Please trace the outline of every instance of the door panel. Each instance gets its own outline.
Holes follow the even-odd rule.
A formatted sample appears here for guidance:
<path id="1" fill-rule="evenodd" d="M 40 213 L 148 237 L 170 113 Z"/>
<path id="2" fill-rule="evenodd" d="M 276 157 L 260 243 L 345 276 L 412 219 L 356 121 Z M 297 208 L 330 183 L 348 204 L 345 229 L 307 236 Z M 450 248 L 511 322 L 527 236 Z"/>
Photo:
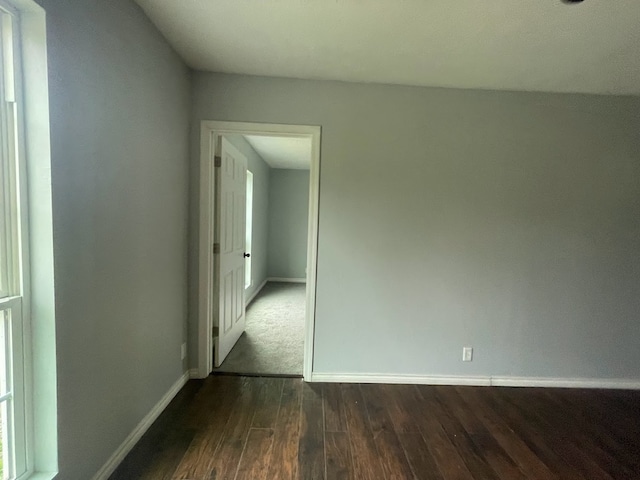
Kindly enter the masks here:
<path id="1" fill-rule="evenodd" d="M 244 284 L 244 250 L 245 236 L 246 182 L 247 160 L 235 147 L 223 137 L 221 143 L 221 166 L 219 170 L 220 178 L 218 194 L 220 218 L 219 227 L 220 251 L 217 264 L 219 279 L 218 306 L 213 310 L 218 316 L 218 336 L 214 338 L 215 351 L 214 366 L 220 366 L 245 329 Z"/>

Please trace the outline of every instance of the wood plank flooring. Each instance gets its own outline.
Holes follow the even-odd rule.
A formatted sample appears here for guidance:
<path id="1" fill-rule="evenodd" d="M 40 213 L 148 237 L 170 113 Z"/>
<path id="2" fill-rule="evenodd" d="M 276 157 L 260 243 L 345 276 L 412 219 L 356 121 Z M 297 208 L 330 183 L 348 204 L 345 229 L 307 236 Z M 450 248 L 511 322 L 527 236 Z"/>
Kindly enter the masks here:
<path id="1" fill-rule="evenodd" d="M 110 480 L 152 479 L 157 480 L 366 479 L 377 480 L 415 479 L 442 480 L 592 479 L 597 480 L 640 479 L 640 391 L 496 388 L 397 385 L 307 384 L 295 378 L 212 376 L 203 381 L 189 381 L 114 473 Z"/>

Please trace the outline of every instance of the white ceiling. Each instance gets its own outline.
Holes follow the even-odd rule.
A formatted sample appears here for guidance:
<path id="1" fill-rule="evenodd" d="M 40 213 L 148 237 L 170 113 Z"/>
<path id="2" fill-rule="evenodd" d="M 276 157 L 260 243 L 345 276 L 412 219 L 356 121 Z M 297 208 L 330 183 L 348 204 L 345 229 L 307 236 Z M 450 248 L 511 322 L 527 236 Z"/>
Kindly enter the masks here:
<path id="1" fill-rule="evenodd" d="M 206 0 L 136 0 L 192 68 L 209 71 L 272 76 L 410 85 L 507 90 L 598 93 L 609 94 L 640 94 L 640 0 L 586 0 L 581 4 L 567 5 L 557 0 Z"/>
<path id="2" fill-rule="evenodd" d="M 246 135 L 244 137 L 247 141 L 254 149 L 267 163 L 271 168 L 288 169 L 310 169 L 311 147 L 311 140 L 307 138 L 281 137 Z"/>

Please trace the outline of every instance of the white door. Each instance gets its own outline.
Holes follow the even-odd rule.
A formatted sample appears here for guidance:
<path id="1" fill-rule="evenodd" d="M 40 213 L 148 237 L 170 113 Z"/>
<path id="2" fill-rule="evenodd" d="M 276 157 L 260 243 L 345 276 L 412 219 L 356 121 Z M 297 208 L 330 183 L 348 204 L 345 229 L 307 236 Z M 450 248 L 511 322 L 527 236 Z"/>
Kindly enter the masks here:
<path id="1" fill-rule="evenodd" d="M 245 329 L 244 279 L 245 271 L 245 233 L 246 185 L 247 159 L 229 142 L 223 137 L 221 143 L 221 156 L 220 167 L 217 171 L 219 180 L 218 187 L 218 233 L 219 253 L 217 257 L 218 273 L 217 292 L 217 316 L 214 309 L 214 322 L 219 327 L 213 331 L 218 333 L 214 340 L 215 349 L 214 366 L 220 366 Z"/>

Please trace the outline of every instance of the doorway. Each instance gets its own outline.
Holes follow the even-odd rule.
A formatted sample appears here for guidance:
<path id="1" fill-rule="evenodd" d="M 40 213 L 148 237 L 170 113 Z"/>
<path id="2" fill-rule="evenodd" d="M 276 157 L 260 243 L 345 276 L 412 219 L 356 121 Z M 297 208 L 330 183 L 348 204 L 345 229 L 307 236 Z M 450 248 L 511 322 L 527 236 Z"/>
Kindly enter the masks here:
<path id="1" fill-rule="evenodd" d="M 214 368 L 213 347 L 222 335 L 218 321 L 221 316 L 220 303 L 219 251 L 221 246 L 215 242 L 224 231 L 224 223 L 220 225 L 220 214 L 216 210 L 215 199 L 223 190 L 221 169 L 216 168 L 216 161 L 220 164 L 223 153 L 223 143 L 236 143 L 227 149 L 235 149 L 234 156 L 248 146 L 254 154 L 260 151 L 259 157 L 269 157 L 269 149 L 280 148 L 280 159 L 286 161 L 281 145 L 306 145 L 307 166 L 269 165 L 275 185 L 297 185 L 298 195 L 302 178 L 306 177 L 305 191 L 306 215 L 302 228 L 305 238 L 301 248 L 299 239 L 296 246 L 286 245 L 275 234 L 271 249 L 262 245 L 256 231 L 257 211 L 257 171 L 248 168 L 254 191 L 247 188 L 244 199 L 251 197 L 251 210 L 243 210 L 242 215 L 249 222 L 241 227 L 243 234 L 249 226 L 253 233 L 245 245 L 252 251 L 245 251 L 245 257 L 250 253 L 251 264 L 245 263 L 242 269 L 242 299 L 235 297 L 234 303 L 247 304 L 247 333 L 253 320 L 280 300 L 272 319 L 287 321 L 284 317 L 298 313 L 300 322 L 298 327 L 293 326 L 290 337 L 295 337 L 293 331 L 299 327 L 298 335 L 302 344 L 302 376 L 309 381 L 312 372 L 318 218 L 320 140 L 320 127 L 204 121 L 201 128 L 200 199 L 200 238 L 199 249 L 198 376 L 204 379 Z M 288 200 L 289 210 L 300 210 L 300 197 Z M 293 232 L 295 223 L 283 228 L 279 225 L 269 227 L 275 232 L 287 231 Z M 270 270 L 264 268 L 266 250 L 270 250 L 274 261 L 269 260 Z M 234 373 L 295 373 L 290 371 L 240 371 Z M 247 335 L 243 335 L 236 345 L 245 344 Z M 263 331 L 268 329 L 263 317 L 260 327 Z M 275 322 L 272 326 L 277 330 L 285 325 Z M 269 195 L 276 204 L 280 195 Z M 258 330 L 252 329 L 253 340 Z M 303 249 L 303 258 L 296 252 Z M 274 337 L 278 339 L 278 331 L 273 331 Z M 253 278 L 244 280 L 249 273 Z M 285 222 L 292 219 L 280 219 Z"/>
<path id="2" fill-rule="evenodd" d="M 305 138 L 233 134 L 223 136 L 223 164 L 226 153 L 224 146 L 226 141 L 235 148 L 235 155 L 242 155 L 247 167 L 246 179 L 244 272 L 245 302 L 244 331 L 224 359 L 214 351 L 214 372 L 255 375 L 275 375 L 302 376 L 303 361 L 309 202 L 309 185 L 311 150 L 311 139 Z M 218 346 L 214 338 L 214 350 Z M 226 179 L 223 171 L 221 178 Z"/>

